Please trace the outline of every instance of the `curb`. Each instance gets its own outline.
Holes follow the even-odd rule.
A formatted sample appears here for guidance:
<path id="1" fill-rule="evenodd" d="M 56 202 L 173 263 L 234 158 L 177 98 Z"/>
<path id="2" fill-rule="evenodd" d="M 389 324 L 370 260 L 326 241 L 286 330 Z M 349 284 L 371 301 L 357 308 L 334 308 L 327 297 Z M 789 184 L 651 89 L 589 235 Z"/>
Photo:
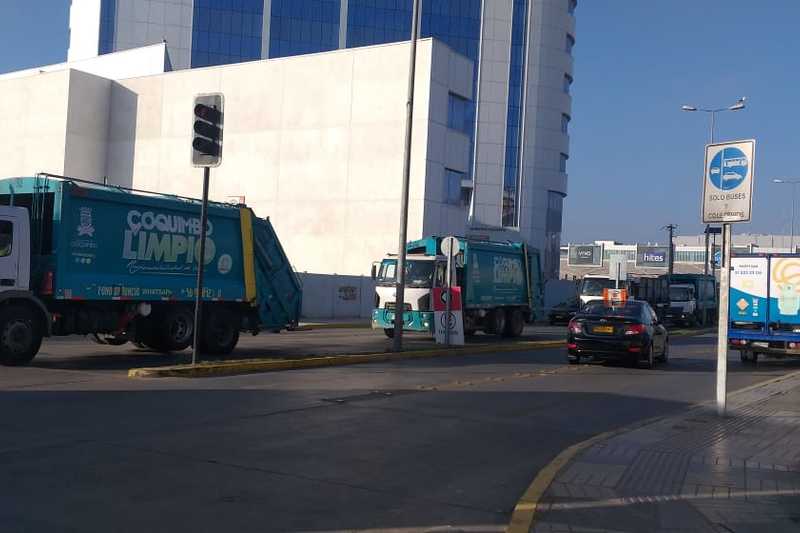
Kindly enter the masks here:
<path id="1" fill-rule="evenodd" d="M 187 365 L 147 368 L 134 368 L 129 370 L 128 377 L 133 378 L 168 377 L 208 377 L 232 375 L 248 373 L 349 365 L 400 360 L 462 355 L 467 355 L 544 349 L 564 346 L 564 340 L 549 340 L 545 341 L 521 341 L 513 343 L 495 344 L 482 344 L 455 348 L 414 350 L 398 353 L 387 352 L 359 355 L 336 355 L 289 359 L 258 359 L 229 361 L 214 363 L 202 363 L 195 366 Z"/>
<path id="2" fill-rule="evenodd" d="M 617 429 L 601 433 L 583 441 L 570 446 L 562 451 L 543 468 L 538 473 L 514 508 L 508 528 L 506 533 L 529 533 L 534 524 L 537 508 L 542 497 L 561 469 L 565 466 L 582 451 L 597 443 L 677 415 L 673 413 L 668 415 L 661 415 L 630 424 Z M 800 375 L 800 370 L 743 388 L 727 393 L 729 398 Z M 686 408 L 684 412 L 714 404 L 716 400 L 709 400 L 702 402 L 696 403 Z"/>
<path id="3" fill-rule="evenodd" d="M 347 323 L 308 323 L 297 326 L 293 331 L 309 331 L 314 330 L 337 329 L 369 329 L 372 325 L 368 322 L 351 322 Z"/>

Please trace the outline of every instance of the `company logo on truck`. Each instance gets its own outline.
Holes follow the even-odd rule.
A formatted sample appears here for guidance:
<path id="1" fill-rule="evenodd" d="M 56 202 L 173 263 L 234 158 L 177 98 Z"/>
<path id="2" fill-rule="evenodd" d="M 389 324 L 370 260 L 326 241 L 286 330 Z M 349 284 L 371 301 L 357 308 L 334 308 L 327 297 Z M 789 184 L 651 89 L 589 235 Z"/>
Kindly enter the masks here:
<path id="1" fill-rule="evenodd" d="M 524 282 L 523 270 L 521 260 L 507 257 L 494 257 L 494 282 L 501 284 L 522 285 Z"/>
<path id="2" fill-rule="evenodd" d="M 130 210 L 127 215 L 127 228 L 124 233 L 123 258 L 130 260 L 128 268 L 131 273 L 148 272 L 191 273 L 200 249 L 200 220 L 196 217 L 186 217 L 149 211 Z M 208 224 L 204 264 L 208 264 L 216 257 L 216 246 L 213 239 L 213 225 L 209 219 Z"/>

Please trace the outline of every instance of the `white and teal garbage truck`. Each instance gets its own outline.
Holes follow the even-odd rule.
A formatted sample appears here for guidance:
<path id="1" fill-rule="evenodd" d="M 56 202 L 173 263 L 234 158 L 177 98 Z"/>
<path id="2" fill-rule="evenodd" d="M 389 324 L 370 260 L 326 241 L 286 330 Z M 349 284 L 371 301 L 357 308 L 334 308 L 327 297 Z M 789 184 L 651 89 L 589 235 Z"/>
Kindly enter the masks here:
<path id="1" fill-rule="evenodd" d="M 541 316 L 543 304 L 543 285 L 539 251 L 521 243 L 460 239 L 460 250 L 453 260 L 456 267 L 455 282 L 461 289 L 465 335 L 470 335 L 480 330 L 490 334 L 513 336 L 521 336 L 525 323 L 532 322 Z M 431 236 L 407 244 L 403 314 L 404 331 L 433 332 L 434 316 L 431 293 L 433 288 L 444 287 L 446 282 L 447 258 L 441 251 L 442 237 Z M 372 314 L 372 328 L 383 330 L 387 336 L 392 336 L 397 305 L 395 299 L 397 256 L 388 255 L 373 267 L 373 273 L 376 283 L 375 302 Z"/>

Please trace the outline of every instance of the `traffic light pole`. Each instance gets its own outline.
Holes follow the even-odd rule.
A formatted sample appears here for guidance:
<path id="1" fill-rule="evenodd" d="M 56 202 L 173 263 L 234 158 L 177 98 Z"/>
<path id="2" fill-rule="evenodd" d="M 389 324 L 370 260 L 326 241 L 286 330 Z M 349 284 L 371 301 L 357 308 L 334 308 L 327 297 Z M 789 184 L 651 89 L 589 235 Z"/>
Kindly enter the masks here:
<path id="1" fill-rule="evenodd" d="M 196 259 L 198 265 L 196 286 L 195 303 L 193 341 L 192 364 L 193 366 L 197 364 L 199 349 L 199 342 L 202 318 L 202 297 L 204 282 L 205 250 L 207 229 L 208 207 L 208 195 L 210 176 L 210 167 L 204 167 L 203 191 L 200 222 L 200 241 L 199 254 Z"/>

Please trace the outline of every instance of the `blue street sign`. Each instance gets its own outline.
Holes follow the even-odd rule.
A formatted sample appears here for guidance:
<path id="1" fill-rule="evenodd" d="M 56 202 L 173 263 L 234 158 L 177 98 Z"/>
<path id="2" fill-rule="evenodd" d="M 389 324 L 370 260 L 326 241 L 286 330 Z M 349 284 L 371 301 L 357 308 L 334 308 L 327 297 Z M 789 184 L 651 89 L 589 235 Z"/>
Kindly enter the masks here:
<path id="1" fill-rule="evenodd" d="M 741 185 L 747 175 L 749 164 L 748 158 L 743 151 L 735 147 L 729 147 L 718 152 L 711 161 L 709 169 L 709 176 L 712 182 L 718 189 L 725 190 L 732 190 Z"/>

